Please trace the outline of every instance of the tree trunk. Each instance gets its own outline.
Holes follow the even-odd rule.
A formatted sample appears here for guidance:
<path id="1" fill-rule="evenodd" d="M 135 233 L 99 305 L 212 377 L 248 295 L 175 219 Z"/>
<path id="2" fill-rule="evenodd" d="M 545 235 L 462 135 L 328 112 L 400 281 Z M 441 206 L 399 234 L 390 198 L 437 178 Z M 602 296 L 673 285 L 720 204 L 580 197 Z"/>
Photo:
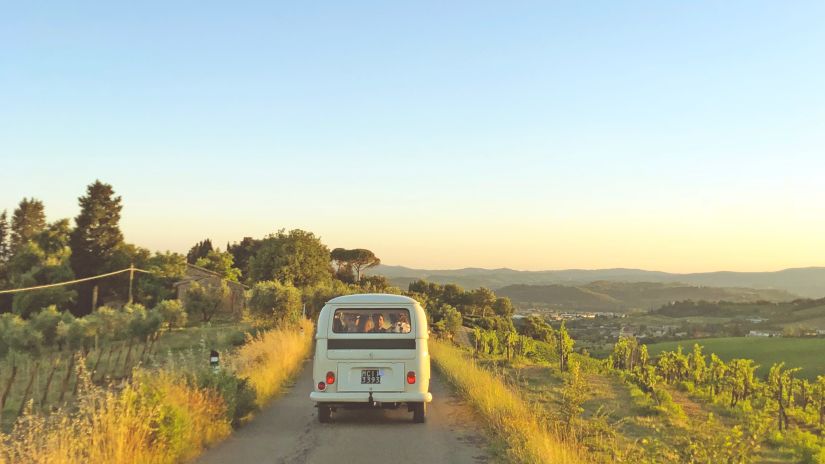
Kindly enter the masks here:
<path id="1" fill-rule="evenodd" d="M 51 384 L 53 379 L 54 374 L 60 364 L 60 360 L 59 356 L 56 356 L 52 363 L 51 369 L 48 375 L 43 394 L 40 401 L 40 405 L 41 409 L 45 406 L 47 402 Z"/>
<path id="2" fill-rule="evenodd" d="M 825 405 L 821 405 L 819 411 L 819 425 L 821 430 L 825 429 Z"/>
<path id="3" fill-rule="evenodd" d="M 7 380 L 5 387 L 3 391 L 2 396 L 0 396 L 0 423 L 2 423 L 2 417 L 6 402 L 7 398 L 15 380 L 18 371 L 18 367 L 12 359 L 12 368 L 10 377 Z"/>
<path id="4" fill-rule="evenodd" d="M 808 404 L 808 399 L 806 386 L 804 381 L 800 381 L 800 387 L 801 399 L 800 397 L 801 405 L 804 412 L 807 408 Z"/>
<path id="5" fill-rule="evenodd" d="M 20 406 L 18 412 L 18 417 L 22 415 L 29 395 L 30 395 L 32 387 L 38 371 L 40 362 L 39 360 L 35 362 L 33 369 L 32 368 L 30 372 L 29 380 L 21 400 Z"/>
<path id="6" fill-rule="evenodd" d="M 75 360 L 74 355 L 71 355 L 69 362 L 67 366 L 67 371 L 62 381 L 61 387 L 61 391 L 59 396 L 58 403 L 63 403 L 66 391 L 67 391 L 72 372 L 74 368 Z"/>

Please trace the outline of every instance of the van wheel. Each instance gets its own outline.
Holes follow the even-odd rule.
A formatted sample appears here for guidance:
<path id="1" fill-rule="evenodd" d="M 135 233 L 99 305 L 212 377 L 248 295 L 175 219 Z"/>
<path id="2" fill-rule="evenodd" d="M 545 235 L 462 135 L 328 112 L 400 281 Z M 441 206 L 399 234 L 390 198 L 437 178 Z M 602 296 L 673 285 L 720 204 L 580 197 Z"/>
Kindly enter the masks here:
<path id="1" fill-rule="evenodd" d="M 318 419 L 320 423 L 326 423 L 330 422 L 331 416 L 331 408 L 323 404 L 318 404 Z"/>
<path id="2" fill-rule="evenodd" d="M 424 423 L 426 419 L 426 412 L 427 406 L 425 402 L 422 402 L 413 404 L 413 421 L 416 423 Z"/>

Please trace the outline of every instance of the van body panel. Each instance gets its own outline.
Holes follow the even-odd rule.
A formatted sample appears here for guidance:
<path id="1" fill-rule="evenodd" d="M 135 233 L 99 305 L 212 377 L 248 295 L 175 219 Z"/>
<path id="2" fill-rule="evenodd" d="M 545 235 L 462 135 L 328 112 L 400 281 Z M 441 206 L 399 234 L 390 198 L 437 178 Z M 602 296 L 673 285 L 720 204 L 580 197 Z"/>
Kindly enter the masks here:
<path id="1" fill-rule="evenodd" d="M 413 360 L 417 355 L 416 350 L 328 350 L 327 355 L 328 359 L 333 360 Z"/>

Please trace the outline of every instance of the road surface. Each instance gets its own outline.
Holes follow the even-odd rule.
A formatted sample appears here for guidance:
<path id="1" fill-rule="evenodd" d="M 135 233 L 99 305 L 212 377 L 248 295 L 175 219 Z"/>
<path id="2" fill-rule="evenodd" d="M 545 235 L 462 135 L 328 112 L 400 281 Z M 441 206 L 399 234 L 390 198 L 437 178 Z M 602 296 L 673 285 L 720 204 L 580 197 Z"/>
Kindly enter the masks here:
<path id="1" fill-rule="evenodd" d="M 234 433 L 228 440 L 205 452 L 199 460 L 198 464 L 283 464 L 300 463 L 383 464 L 412 462 L 421 463 L 484 463 L 490 460 L 487 450 L 487 441 L 472 410 L 450 390 L 434 370 L 430 388 L 434 401 L 428 405 L 426 424 L 412 424 L 412 415 L 404 406 L 394 410 L 337 410 L 331 423 L 322 424 L 317 421 L 316 410 L 308 397 L 313 385 L 311 360 L 305 365 L 294 386 L 271 405 L 259 412 L 251 422 Z"/>

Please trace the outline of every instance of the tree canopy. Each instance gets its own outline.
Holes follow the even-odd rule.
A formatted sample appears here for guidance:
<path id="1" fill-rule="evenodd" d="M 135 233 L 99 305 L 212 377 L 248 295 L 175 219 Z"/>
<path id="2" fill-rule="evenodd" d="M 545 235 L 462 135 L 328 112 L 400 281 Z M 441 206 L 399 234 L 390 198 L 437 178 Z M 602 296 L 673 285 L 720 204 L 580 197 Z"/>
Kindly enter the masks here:
<path id="1" fill-rule="evenodd" d="M 331 279 L 330 250 L 313 233 L 297 229 L 287 232 L 282 229 L 276 233 L 270 235 L 263 239 L 256 254 L 249 260 L 249 279 L 252 283 L 267 280 L 277 280 L 284 284 L 289 284 L 299 287 L 310 286 Z"/>
<path id="2" fill-rule="evenodd" d="M 352 249 L 336 248 L 331 253 L 331 257 L 337 268 L 337 274 L 346 276 L 348 274 L 355 273 L 355 282 L 361 281 L 362 272 L 367 269 L 377 266 L 381 261 L 372 251 L 365 249 Z"/>
<path id="3" fill-rule="evenodd" d="M 97 180 L 87 187 L 86 195 L 79 197 L 80 212 L 75 219 L 76 226 L 70 235 L 71 257 L 71 265 L 77 277 L 87 277 L 110 269 L 108 265 L 113 253 L 123 242 L 123 236 L 119 226 L 122 208 L 121 197 L 115 195 L 112 186 Z M 79 284 L 79 297 L 78 302 L 81 315 L 87 313 L 91 310 L 91 289 L 95 283 Z"/>
<path id="4" fill-rule="evenodd" d="M 240 278 L 241 272 L 238 268 L 234 267 L 234 256 L 227 252 L 222 252 L 218 250 L 212 250 L 204 257 L 199 258 L 196 262 L 195 265 L 217 273 L 223 278 L 228 280 L 237 282 Z"/>
<path id="5" fill-rule="evenodd" d="M 46 221 L 43 202 L 34 198 L 23 198 L 13 213 L 11 223 L 10 246 L 12 250 L 34 239 L 36 235 L 43 231 L 46 226 Z"/>
<path id="6" fill-rule="evenodd" d="M 7 261 L 10 255 L 10 233 L 7 215 L 7 211 L 5 209 L 0 215 L 0 266 Z M 2 279 L 2 275 L 0 275 L 0 279 Z M 0 274 L 2 274 L 1 270 Z"/>
<path id="7" fill-rule="evenodd" d="M 198 259 L 206 257 L 209 253 L 213 251 L 213 246 L 211 240 L 208 238 L 204 240 L 196 243 L 188 252 L 186 256 L 187 262 L 191 264 L 195 264 L 198 260 Z"/>

